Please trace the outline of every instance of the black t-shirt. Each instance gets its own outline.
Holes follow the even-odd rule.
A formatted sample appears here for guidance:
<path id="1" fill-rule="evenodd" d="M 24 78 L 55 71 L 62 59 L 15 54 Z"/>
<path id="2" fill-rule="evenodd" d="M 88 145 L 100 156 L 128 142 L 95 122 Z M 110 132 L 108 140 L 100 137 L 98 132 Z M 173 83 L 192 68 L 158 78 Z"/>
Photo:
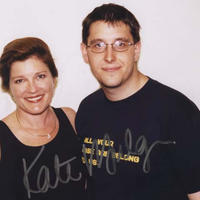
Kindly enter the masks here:
<path id="1" fill-rule="evenodd" d="M 118 200 L 148 200 L 184 200 L 188 199 L 186 194 L 200 191 L 200 159 L 198 154 L 200 151 L 200 113 L 197 107 L 186 97 L 182 94 L 154 80 L 149 79 L 145 86 L 133 95 L 123 100 L 113 102 L 108 100 L 101 89 L 90 95 L 82 101 L 78 110 L 76 120 L 76 127 L 78 134 L 83 138 L 83 155 L 82 160 L 86 165 L 91 176 L 88 184 L 91 191 L 92 199 L 101 200 L 109 200 L 113 199 Z"/>
<path id="2" fill-rule="evenodd" d="M 81 163 L 81 145 L 67 117 L 61 109 L 54 109 L 55 112 L 59 120 L 59 131 L 55 138 L 47 144 L 37 147 L 27 146 L 18 141 L 18 140 L 3 121 L 0 121 L 0 143 L 1 149 L 0 172 L 0 199 L 3 200 L 68 200 L 75 200 L 86 199 L 85 186 L 85 176 L 84 169 Z"/>

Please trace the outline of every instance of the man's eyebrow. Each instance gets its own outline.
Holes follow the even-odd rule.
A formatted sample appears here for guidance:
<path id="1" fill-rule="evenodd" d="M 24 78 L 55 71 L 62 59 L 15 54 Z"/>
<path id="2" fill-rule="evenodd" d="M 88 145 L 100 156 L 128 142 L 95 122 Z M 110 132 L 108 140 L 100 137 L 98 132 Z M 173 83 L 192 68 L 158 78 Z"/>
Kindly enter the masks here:
<path id="1" fill-rule="evenodd" d="M 89 42 L 90 45 L 98 42 L 104 42 L 102 39 L 98 38 L 96 39 L 94 39 Z"/>
<path id="2" fill-rule="evenodd" d="M 120 38 L 116 38 L 114 41 L 120 40 L 125 42 L 129 42 L 131 41 L 127 38 L 123 37 L 118 37 Z"/>
<path id="3" fill-rule="evenodd" d="M 89 43 L 89 45 L 91 45 L 98 42 L 105 42 L 106 43 L 103 39 L 99 38 L 98 38 L 91 40 Z M 124 37 L 119 37 L 117 38 L 116 38 L 112 41 L 114 42 L 118 40 L 120 40 L 126 42 L 130 42 L 130 40 L 128 38 Z"/>

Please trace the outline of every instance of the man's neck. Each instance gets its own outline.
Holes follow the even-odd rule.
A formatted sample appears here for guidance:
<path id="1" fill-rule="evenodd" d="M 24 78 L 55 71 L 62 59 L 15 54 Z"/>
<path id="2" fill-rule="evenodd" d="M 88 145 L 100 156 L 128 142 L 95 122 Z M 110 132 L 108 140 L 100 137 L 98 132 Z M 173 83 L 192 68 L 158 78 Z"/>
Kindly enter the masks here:
<path id="1" fill-rule="evenodd" d="M 103 90 L 107 98 L 111 101 L 117 101 L 125 99 L 130 96 L 132 95 L 141 89 L 146 83 L 149 79 L 148 77 L 143 74 L 139 72 L 135 75 L 135 77 L 131 79 L 130 79 L 128 83 L 122 85 L 116 88 L 108 88 L 102 87 Z"/>

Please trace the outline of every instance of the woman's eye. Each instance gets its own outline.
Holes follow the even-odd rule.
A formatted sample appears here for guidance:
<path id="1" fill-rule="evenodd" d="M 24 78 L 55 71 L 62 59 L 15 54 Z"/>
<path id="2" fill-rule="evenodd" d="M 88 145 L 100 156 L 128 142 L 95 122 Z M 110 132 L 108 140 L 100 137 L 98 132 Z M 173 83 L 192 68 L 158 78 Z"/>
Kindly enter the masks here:
<path id="1" fill-rule="evenodd" d="M 39 74 L 38 77 L 38 79 L 43 79 L 47 76 L 44 74 Z"/>
<path id="2" fill-rule="evenodd" d="M 23 79 L 20 79 L 13 81 L 17 84 L 19 84 L 23 82 Z"/>

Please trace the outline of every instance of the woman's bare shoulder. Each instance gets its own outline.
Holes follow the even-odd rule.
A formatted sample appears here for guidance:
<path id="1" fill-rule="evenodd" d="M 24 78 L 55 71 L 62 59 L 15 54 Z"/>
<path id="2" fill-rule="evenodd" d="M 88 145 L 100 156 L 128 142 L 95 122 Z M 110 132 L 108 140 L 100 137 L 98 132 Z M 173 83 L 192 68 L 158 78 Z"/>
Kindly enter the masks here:
<path id="1" fill-rule="evenodd" d="M 16 114 L 15 113 L 17 112 L 13 112 L 11 113 L 2 119 L 0 120 L 3 121 L 8 127 L 12 127 L 16 125 Z"/>

